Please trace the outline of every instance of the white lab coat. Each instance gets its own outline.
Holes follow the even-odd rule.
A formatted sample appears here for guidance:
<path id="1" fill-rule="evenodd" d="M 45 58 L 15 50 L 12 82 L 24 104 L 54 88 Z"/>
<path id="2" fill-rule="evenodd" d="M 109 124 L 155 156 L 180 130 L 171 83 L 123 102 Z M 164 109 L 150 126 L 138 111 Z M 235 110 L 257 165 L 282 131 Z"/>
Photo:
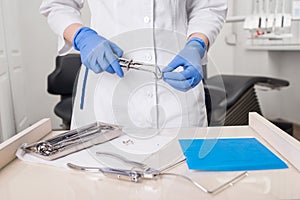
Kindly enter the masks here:
<path id="1" fill-rule="evenodd" d="M 187 38 L 193 33 L 199 32 L 205 34 L 208 38 L 211 46 L 224 23 L 227 9 L 227 0 L 88 0 L 91 13 L 91 27 L 101 35 L 114 42 L 124 50 L 124 56 L 139 61 L 150 63 L 155 63 L 161 66 L 166 66 L 179 51 L 183 48 Z M 152 74 L 133 70 L 125 72 L 125 77 L 121 79 L 117 76 L 106 73 L 96 74 L 89 72 L 84 101 L 84 109 L 79 109 L 82 95 L 82 81 L 86 67 L 82 67 L 78 81 L 73 111 L 72 128 L 87 124 L 97 120 L 132 127 L 144 128 L 155 127 L 178 127 L 207 126 L 207 121 L 202 82 L 196 87 L 185 93 L 176 90 L 162 81 L 156 82 Z M 63 31 L 72 23 L 82 23 L 80 16 L 80 10 L 83 6 L 85 0 L 47 0 L 42 3 L 40 10 L 43 15 L 47 16 L 49 25 L 59 37 L 58 50 L 59 54 L 67 54 L 73 46 L 63 39 Z"/>

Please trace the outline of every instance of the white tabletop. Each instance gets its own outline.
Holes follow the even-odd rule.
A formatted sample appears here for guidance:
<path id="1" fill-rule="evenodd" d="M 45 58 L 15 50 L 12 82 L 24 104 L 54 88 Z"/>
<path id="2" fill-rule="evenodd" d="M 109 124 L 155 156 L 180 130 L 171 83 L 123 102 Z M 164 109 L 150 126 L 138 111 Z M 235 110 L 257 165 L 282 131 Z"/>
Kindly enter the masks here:
<path id="1" fill-rule="evenodd" d="M 64 199 L 68 200 L 73 199 L 157 199 L 249 199 L 300 199 L 300 192 L 299 188 L 300 178 L 300 174 L 297 168 L 297 163 L 289 161 L 290 155 L 284 151 L 273 148 L 273 143 L 269 144 L 261 134 L 256 132 L 257 129 L 252 126 L 223 127 L 209 128 L 197 128 L 195 137 L 200 138 L 207 137 L 207 133 L 221 137 L 256 137 L 259 141 L 263 143 L 288 164 L 289 169 L 277 170 L 249 171 L 247 176 L 227 189 L 217 194 L 213 195 L 205 193 L 197 188 L 189 182 L 183 179 L 176 177 L 162 177 L 155 180 L 146 180 L 141 183 L 134 183 L 112 179 L 99 174 L 80 172 L 52 166 L 38 164 L 28 163 L 15 159 L 0 171 L 0 195 L 1 199 L 10 200 L 19 199 L 44 199 L 42 200 Z M 169 171 L 187 175 L 208 189 L 213 189 L 242 172 L 210 172 L 192 171 L 188 170 L 186 165 L 183 164 Z M 292 144 L 290 145 L 298 151 L 300 144 L 287 135 L 282 136 L 283 132 L 278 131 L 279 136 Z M 195 133 L 195 129 L 186 129 L 182 131 Z M 255 115 L 254 118 L 260 120 L 261 118 Z M 166 129 L 166 135 L 170 131 Z M 269 123 L 265 121 L 263 123 Z"/>

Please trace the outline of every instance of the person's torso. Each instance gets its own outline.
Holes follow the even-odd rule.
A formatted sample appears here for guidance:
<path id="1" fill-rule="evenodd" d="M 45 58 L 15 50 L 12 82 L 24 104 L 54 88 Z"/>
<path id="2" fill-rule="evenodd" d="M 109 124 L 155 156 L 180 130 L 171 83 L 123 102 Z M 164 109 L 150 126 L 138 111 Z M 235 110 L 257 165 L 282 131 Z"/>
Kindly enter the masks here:
<path id="1" fill-rule="evenodd" d="M 113 37 L 122 33 L 139 29 L 152 29 L 152 28 L 178 32 L 182 34 L 186 34 L 187 21 L 186 0 L 88 0 L 91 12 L 91 26 L 97 30 L 99 34 L 109 37 Z"/>
<path id="2" fill-rule="evenodd" d="M 89 78 L 86 89 L 85 110 L 78 110 L 79 106 L 84 68 L 83 68 L 80 75 L 75 103 L 73 119 L 77 125 L 83 125 L 94 120 L 134 127 L 157 127 L 158 123 L 160 128 L 167 127 L 179 127 L 202 126 L 206 126 L 206 111 L 204 101 L 203 87 L 202 83 L 193 89 L 186 93 L 181 92 L 171 87 L 162 80 L 156 81 L 153 74 L 134 70 L 125 71 L 125 76 L 121 79 L 115 75 L 104 73 L 99 74 L 89 73 Z M 146 63 L 156 64 L 163 67 L 167 65 L 184 46 L 186 42 L 187 17 L 186 6 L 186 0 L 95 0 L 89 0 L 89 4 L 91 11 L 91 25 L 99 34 L 116 43 L 124 52 L 123 57 Z"/>

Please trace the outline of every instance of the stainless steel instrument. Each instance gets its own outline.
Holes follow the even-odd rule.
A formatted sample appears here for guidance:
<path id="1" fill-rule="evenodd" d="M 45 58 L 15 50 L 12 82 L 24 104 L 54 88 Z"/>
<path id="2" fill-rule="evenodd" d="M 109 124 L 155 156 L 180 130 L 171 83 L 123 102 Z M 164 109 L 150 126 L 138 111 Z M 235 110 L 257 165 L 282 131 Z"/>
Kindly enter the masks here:
<path id="1" fill-rule="evenodd" d="M 172 163 L 168 166 L 160 170 L 153 169 L 151 167 L 139 162 L 128 160 L 128 159 L 114 153 L 100 152 L 96 152 L 97 155 L 102 155 L 109 156 L 122 161 L 127 164 L 131 165 L 133 167 L 132 170 L 117 169 L 106 167 L 101 168 L 99 167 L 87 167 L 76 165 L 71 163 L 67 163 L 67 166 L 72 169 L 77 170 L 89 172 L 100 172 L 104 174 L 104 175 L 108 177 L 137 183 L 146 180 L 155 179 L 159 177 L 168 176 L 175 176 L 183 179 L 189 182 L 199 189 L 206 193 L 211 194 L 215 194 L 219 193 L 227 188 L 232 186 L 239 181 L 249 175 L 247 171 L 241 173 L 223 184 L 212 190 L 208 190 L 203 186 L 189 177 L 181 174 L 176 173 L 166 172 L 172 168 L 185 162 L 187 160 L 184 158 L 174 163 Z"/>
<path id="2" fill-rule="evenodd" d="M 63 133 L 49 139 L 40 141 L 29 145 L 24 143 L 21 147 L 26 153 L 30 153 L 36 156 L 46 160 L 52 160 L 60 158 L 67 155 L 81 150 L 92 146 L 93 145 L 103 143 L 118 137 L 123 134 L 120 126 L 99 122 L 95 122 L 95 123 L 82 127 Z"/>
<path id="3" fill-rule="evenodd" d="M 161 67 L 157 65 L 153 64 L 146 63 L 133 61 L 134 60 L 123 58 L 117 58 L 121 67 L 126 68 L 128 70 L 132 69 L 137 70 L 153 73 L 155 77 L 157 79 L 162 79 L 162 74 Z"/>

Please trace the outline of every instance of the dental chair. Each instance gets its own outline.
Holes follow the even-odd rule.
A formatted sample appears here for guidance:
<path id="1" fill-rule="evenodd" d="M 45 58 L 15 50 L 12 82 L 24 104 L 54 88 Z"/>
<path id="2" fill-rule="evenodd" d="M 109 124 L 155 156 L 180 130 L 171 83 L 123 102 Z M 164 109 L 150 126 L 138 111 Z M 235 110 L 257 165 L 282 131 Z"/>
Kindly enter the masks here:
<path id="1" fill-rule="evenodd" d="M 62 129 L 69 129 L 70 127 L 72 112 L 72 107 L 73 103 L 72 99 L 73 93 L 73 89 L 77 87 L 75 85 L 77 81 L 77 75 L 81 66 L 81 60 L 79 54 L 69 54 L 65 56 L 56 56 L 55 69 L 48 77 L 47 91 L 51 94 L 56 95 L 60 95 L 60 101 L 55 105 L 54 110 L 55 114 L 62 119 Z"/>
<path id="2" fill-rule="evenodd" d="M 204 86 L 205 90 L 207 111 L 209 126 L 219 126 L 223 125 L 227 126 L 242 125 L 248 125 L 248 112 L 256 112 L 262 115 L 262 113 L 259 102 L 256 92 L 255 87 L 257 85 L 273 89 L 278 89 L 289 86 L 289 82 L 284 80 L 274 78 L 257 76 L 226 75 L 216 75 L 205 80 Z M 273 121 L 278 127 L 282 127 L 286 124 Z"/>
<path id="3" fill-rule="evenodd" d="M 222 75 L 217 75 L 204 80 L 204 84 L 206 100 L 207 111 L 209 126 L 245 125 L 248 124 L 248 113 L 253 112 L 262 113 L 255 89 L 255 85 L 262 85 L 274 89 L 288 86 L 290 83 L 284 80 L 266 77 L 252 76 Z M 75 88 L 76 78 L 81 65 L 80 54 L 68 54 L 70 55 L 56 57 L 56 65 L 55 69 L 48 77 L 48 93 L 61 96 L 61 100 L 57 104 L 54 109 L 55 114 L 62 119 L 63 127 L 67 129 L 70 127 L 72 112 L 72 101 L 73 89 Z M 275 124 L 280 127 L 287 124 Z"/>

